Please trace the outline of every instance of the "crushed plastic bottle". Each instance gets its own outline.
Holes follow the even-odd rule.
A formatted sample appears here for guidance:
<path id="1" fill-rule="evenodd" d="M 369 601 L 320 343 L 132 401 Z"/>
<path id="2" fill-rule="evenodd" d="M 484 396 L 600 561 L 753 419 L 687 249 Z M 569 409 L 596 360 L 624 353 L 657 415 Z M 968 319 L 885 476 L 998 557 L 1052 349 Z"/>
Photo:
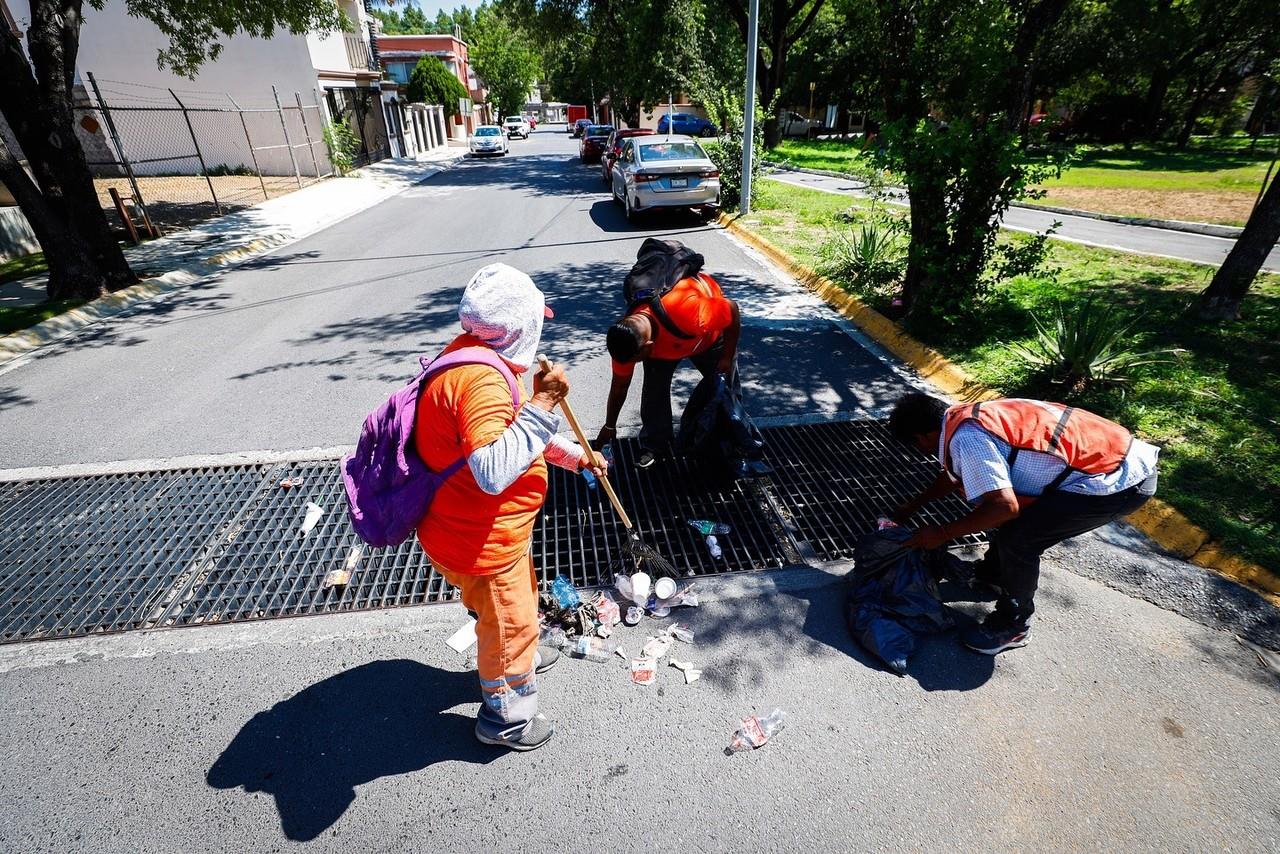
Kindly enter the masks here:
<path id="1" fill-rule="evenodd" d="M 581 602 L 579 594 L 572 582 L 563 576 L 557 576 L 552 585 L 552 592 L 561 608 L 576 608 Z"/>
<path id="2" fill-rule="evenodd" d="M 585 480 L 589 489 L 593 491 L 597 489 L 598 480 L 594 474 L 588 469 L 583 468 L 581 473 Z"/>
<path id="3" fill-rule="evenodd" d="M 618 641 L 599 637 L 583 636 L 568 641 L 563 648 L 566 653 L 573 657 L 600 663 L 609 661 L 618 647 Z"/>
<path id="4" fill-rule="evenodd" d="M 726 535 L 730 533 L 731 529 L 729 525 L 722 523 L 706 520 L 698 520 L 689 520 L 688 524 L 704 536 L 713 535 Z"/>
<path id="5" fill-rule="evenodd" d="M 693 630 L 680 623 L 676 623 L 669 627 L 667 631 L 670 636 L 683 643 L 692 644 L 695 636 Z"/>
<path id="6" fill-rule="evenodd" d="M 569 643 L 568 638 L 563 629 L 558 627 L 543 627 L 540 633 L 540 643 L 550 646 L 557 649 L 564 649 Z"/>
<path id="7" fill-rule="evenodd" d="M 776 707 L 769 714 L 762 717 L 754 715 L 742 720 L 742 726 L 733 736 L 725 753 L 732 753 L 753 750 L 762 746 L 785 727 L 787 713 Z"/>
<path id="8" fill-rule="evenodd" d="M 614 459 L 612 447 L 612 443 L 608 442 L 603 444 L 600 452 L 602 457 L 604 458 L 607 464 L 611 467 L 613 464 Z"/>
<path id="9" fill-rule="evenodd" d="M 710 534 L 706 536 L 706 543 L 710 554 L 713 559 L 719 559 L 723 557 L 723 552 L 715 535 Z"/>

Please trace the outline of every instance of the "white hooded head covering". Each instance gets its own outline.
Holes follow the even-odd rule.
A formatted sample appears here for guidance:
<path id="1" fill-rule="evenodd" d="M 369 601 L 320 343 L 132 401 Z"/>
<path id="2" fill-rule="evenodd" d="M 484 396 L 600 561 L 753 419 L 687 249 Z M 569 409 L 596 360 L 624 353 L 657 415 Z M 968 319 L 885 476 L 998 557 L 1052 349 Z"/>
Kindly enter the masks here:
<path id="1" fill-rule="evenodd" d="M 545 304 L 545 297 L 526 274 L 506 264 L 494 263 L 479 269 L 465 287 L 459 308 L 459 317 L 463 329 L 484 343 L 521 371 L 530 369 L 538 350 L 544 318 L 555 316 Z"/>

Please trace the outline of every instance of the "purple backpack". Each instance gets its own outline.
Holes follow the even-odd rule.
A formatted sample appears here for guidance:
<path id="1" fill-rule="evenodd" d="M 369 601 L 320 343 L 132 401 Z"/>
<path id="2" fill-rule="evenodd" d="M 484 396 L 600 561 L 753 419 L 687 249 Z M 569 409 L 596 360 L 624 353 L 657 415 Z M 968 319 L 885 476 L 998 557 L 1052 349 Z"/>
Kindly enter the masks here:
<path id="1" fill-rule="evenodd" d="M 485 347 L 475 346 L 460 349 L 431 360 L 420 356 L 422 371 L 365 418 L 356 450 L 342 460 L 342 472 L 351 522 L 356 533 L 372 547 L 397 546 L 411 536 L 426 514 L 436 493 L 446 480 L 465 464 L 465 457 L 456 461 L 441 472 L 431 471 L 417 453 L 413 439 L 418 400 L 427 380 L 436 374 L 460 365 L 481 364 L 492 366 L 504 377 L 511 391 L 513 408 L 519 407 L 519 388 L 512 371 L 495 352 Z"/>

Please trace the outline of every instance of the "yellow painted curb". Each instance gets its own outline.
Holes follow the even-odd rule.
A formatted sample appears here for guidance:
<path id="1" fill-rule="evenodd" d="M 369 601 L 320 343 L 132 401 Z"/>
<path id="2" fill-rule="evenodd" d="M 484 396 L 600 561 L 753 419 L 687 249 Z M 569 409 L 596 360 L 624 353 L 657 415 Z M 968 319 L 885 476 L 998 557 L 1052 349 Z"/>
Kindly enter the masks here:
<path id="1" fill-rule="evenodd" d="M 738 223 L 735 217 L 722 213 L 718 220 L 722 226 L 772 260 L 861 329 L 871 338 L 946 394 L 964 400 L 994 399 L 1003 395 L 969 375 L 939 352 L 914 339 L 899 326 L 835 283 L 795 260 L 785 252 Z M 1153 498 L 1126 520 L 1165 550 L 1253 589 L 1275 604 L 1280 605 L 1280 575 L 1225 551 L 1211 540 L 1209 533 L 1193 523 L 1183 514 L 1159 498 Z"/>

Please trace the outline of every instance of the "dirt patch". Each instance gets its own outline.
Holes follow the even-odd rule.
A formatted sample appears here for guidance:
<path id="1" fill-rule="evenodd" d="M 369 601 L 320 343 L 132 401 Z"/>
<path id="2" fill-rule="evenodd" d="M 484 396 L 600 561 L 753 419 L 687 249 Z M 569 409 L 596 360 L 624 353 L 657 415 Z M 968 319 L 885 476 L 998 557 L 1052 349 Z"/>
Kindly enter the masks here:
<path id="1" fill-rule="evenodd" d="M 179 176 L 141 176 L 136 180 L 152 220 L 165 229 L 188 227 L 196 223 L 219 216 L 218 205 L 222 207 L 222 213 L 238 210 L 300 189 L 294 176 L 264 176 L 261 180 L 255 175 L 212 176 L 207 180 L 202 176 L 183 175 Z M 108 190 L 114 187 L 126 203 L 133 197 L 133 190 L 126 177 L 94 179 L 100 203 L 113 227 L 121 225 Z M 316 183 L 316 178 L 303 175 L 302 186 Z M 218 200 L 216 206 L 210 190 L 210 182 Z"/>
<path id="2" fill-rule="evenodd" d="M 1233 225 L 1240 226 L 1247 220 L 1255 198 L 1253 193 L 1184 191 L 1152 191 L 1110 188 L 1053 188 L 1045 198 L 1032 202 L 1109 214 Z"/>

